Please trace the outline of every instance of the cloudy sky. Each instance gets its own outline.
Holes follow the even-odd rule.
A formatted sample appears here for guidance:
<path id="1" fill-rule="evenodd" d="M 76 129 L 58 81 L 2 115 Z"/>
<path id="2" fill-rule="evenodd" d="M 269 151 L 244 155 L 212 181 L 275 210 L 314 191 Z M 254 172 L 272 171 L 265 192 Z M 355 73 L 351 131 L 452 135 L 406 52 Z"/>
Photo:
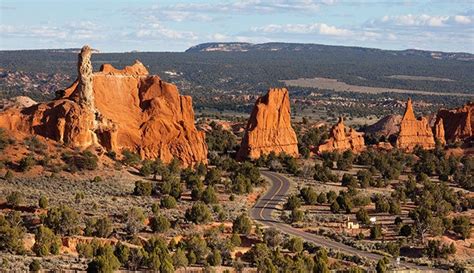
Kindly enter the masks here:
<path id="1" fill-rule="evenodd" d="M 358 46 L 391 49 L 403 49 L 412 48 L 432 50 L 474 52 L 474 0 L 254 0 L 222 1 L 208 0 L 164 0 L 160 1 L 134 0 L 127 1 L 121 0 L 0 0 L 0 49 L 69 48 L 88 44 L 102 51 L 111 52 L 138 50 L 143 51 L 182 51 L 195 44 L 214 41 L 222 42 L 235 41 L 257 43 L 276 41 Z"/>

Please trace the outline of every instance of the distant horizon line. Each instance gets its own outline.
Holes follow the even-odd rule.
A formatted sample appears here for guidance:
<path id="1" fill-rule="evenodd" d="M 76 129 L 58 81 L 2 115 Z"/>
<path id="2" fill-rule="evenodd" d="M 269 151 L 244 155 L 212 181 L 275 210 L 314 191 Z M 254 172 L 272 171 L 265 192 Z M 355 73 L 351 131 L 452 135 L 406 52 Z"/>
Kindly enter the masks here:
<path id="1" fill-rule="evenodd" d="M 474 55 L 474 51 L 472 52 L 460 51 L 448 51 L 440 50 L 424 49 L 416 48 L 394 49 L 388 49 L 375 47 L 348 45 L 325 44 L 319 43 L 289 42 L 282 42 L 276 41 L 270 42 L 258 43 L 235 41 L 231 41 L 219 42 L 212 41 L 208 42 L 203 42 L 189 47 L 185 49 L 180 51 L 162 50 L 141 50 L 137 49 L 118 51 L 108 51 L 99 49 L 92 46 L 93 50 L 96 50 L 95 54 L 130 53 L 186 53 L 187 50 L 196 47 L 200 45 L 209 44 L 248 44 L 252 45 L 273 44 L 283 44 L 316 45 L 334 47 L 356 48 L 371 49 L 386 51 L 407 51 L 412 50 L 428 52 L 452 53 L 457 54 L 467 54 Z M 79 50 L 83 47 L 66 47 L 62 48 L 60 47 L 58 48 L 34 48 L 12 49 L 4 49 L 0 48 L 0 52 L 11 51 L 28 51 L 51 50 Z M 211 53 L 211 52 L 202 51 L 202 52 Z"/>

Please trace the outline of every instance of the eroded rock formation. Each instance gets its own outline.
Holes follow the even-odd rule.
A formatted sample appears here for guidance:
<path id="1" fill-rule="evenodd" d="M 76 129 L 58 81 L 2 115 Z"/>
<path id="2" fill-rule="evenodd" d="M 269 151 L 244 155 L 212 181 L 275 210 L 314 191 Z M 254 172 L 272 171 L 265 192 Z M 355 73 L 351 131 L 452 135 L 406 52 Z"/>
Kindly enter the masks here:
<path id="1" fill-rule="evenodd" d="M 387 138 L 391 135 L 395 135 L 399 133 L 400 123 L 402 119 L 402 115 L 388 115 L 381 119 L 375 123 L 369 126 L 365 129 L 365 132 L 369 134 L 373 134 L 377 136 L 384 136 Z"/>
<path id="2" fill-rule="evenodd" d="M 365 149 L 365 144 L 363 134 L 358 132 L 351 128 L 347 132 L 342 117 L 340 117 L 338 123 L 332 127 L 329 139 L 324 143 L 318 147 L 318 153 L 337 151 L 341 152 L 347 150 L 351 150 L 354 152 L 359 152 Z"/>
<path id="3" fill-rule="evenodd" d="M 49 103 L 41 103 L 21 110 L 13 109 L 0 113 L 0 127 L 26 134 L 37 134 L 76 147 L 86 148 L 92 146 L 102 147 L 108 150 L 120 151 L 126 149 L 138 152 L 144 158 L 159 158 L 168 163 L 174 156 L 185 165 L 192 165 L 198 162 L 207 162 L 207 147 L 204 133 L 197 130 L 194 124 L 194 116 L 191 97 L 180 95 L 175 85 L 162 81 L 159 76 L 150 76 L 144 65 L 139 62 L 122 70 L 115 69 L 110 65 L 103 65 L 99 72 L 93 74 L 90 60 L 91 50 L 86 45 L 79 54 L 78 71 L 78 79 L 64 91 L 61 97 Z"/>
<path id="4" fill-rule="evenodd" d="M 451 142 L 466 141 L 474 137 L 474 103 L 471 102 L 462 107 L 455 109 L 443 109 L 439 110 L 437 114 L 436 123 L 443 124 L 445 138 L 447 142 Z"/>
<path id="5" fill-rule="evenodd" d="M 425 149 L 431 149 L 435 147 L 435 139 L 431 128 L 428 121 L 424 116 L 419 119 L 418 120 L 415 116 L 411 99 L 408 99 L 405 112 L 401 121 L 399 134 L 397 140 L 396 147 L 408 151 L 412 151 L 417 145 Z"/>
<path id="6" fill-rule="evenodd" d="M 245 130 L 245 134 L 242 140 L 241 146 L 236 157 L 239 159 L 250 158 L 254 159 L 274 151 L 276 154 L 285 153 L 292 156 L 298 156 L 297 137 L 291 125 L 290 106 L 289 94 L 287 88 L 282 89 L 270 89 L 266 95 L 257 99 Z"/>

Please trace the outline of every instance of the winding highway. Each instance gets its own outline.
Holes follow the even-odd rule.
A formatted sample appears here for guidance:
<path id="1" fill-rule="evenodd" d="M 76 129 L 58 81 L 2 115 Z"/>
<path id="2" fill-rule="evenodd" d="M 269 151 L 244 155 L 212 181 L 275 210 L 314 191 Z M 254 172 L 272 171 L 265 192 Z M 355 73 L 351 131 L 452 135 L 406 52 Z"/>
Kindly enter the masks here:
<path id="1" fill-rule="evenodd" d="M 377 261 L 383 257 L 382 255 L 359 250 L 350 246 L 329 239 L 315 234 L 310 233 L 294 228 L 278 219 L 273 218 L 272 213 L 280 210 L 277 206 L 285 201 L 286 195 L 291 185 L 291 181 L 283 175 L 274 172 L 266 171 L 261 171 L 261 174 L 267 178 L 272 182 L 270 189 L 262 196 L 259 199 L 251 210 L 250 215 L 253 219 L 268 227 L 272 227 L 284 233 L 297 237 L 299 237 L 308 242 L 344 253 L 364 257 L 370 260 Z M 447 271 L 440 270 L 405 262 L 400 262 L 401 266 L 412 269 L 417 269 L 426 272 L 445 272 Z"/>

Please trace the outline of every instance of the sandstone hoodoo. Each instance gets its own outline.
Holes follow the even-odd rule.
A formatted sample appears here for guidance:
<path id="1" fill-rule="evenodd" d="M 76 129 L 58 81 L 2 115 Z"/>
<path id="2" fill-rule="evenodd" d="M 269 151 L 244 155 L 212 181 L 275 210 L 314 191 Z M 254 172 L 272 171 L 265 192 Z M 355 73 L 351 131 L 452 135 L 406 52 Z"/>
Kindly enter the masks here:
<path id="1" fill-rule="evenodd" d="M 468 141 L 474 137 L 474 102 L 471 102 L 462 107 L 455 109 L 442 109 L 438 111 L 436 121 L 437 125 L 439 123 L 443 125 L 445 140 L 448 142 L 457 142 L 461 141 L 465 142 Z"/>
<path id="2" fill-rule="evenodd" d="M 428 120 L 424 117 L 417 119 L 415 116 L 411 99 L 408 99 L 405 112 L 401 121 L 399 134 L 397 140 L 397 147 L 403 150 L 412 151 L 417 145 L 425 149 L 431 149 L 435 147 L 435 140 L 432 129 L 429 124 Z"/>
<path id="3" fill-rule="evenodd" d="M 363 134 L 356 131 L 352 128 L 347 131 L 341 116 L 338 123 L 332 127 L 329 139 L 324 143 L 318 147 L 318 153 L 326 152 L 351 150 L 354 152 L 359 152 L 365 149 L 365 144 Z"/>
<path id="4" fill-rule="evenodd" d="M 63 143 L 69 146 L 83 148 L 98 147 L 119 152 L 125 148 L 137 152 L 144 158 L 159 158 L 166 162 L 170 162 L 174 156 L 186 166 L 201 162 L 207 162 L 207 149 L 204 132 L 198 131 L 195 126 L 191 97 L 180 95 L 175 85 L 162 81 L 159 76 L 149 74 L 144 65 L 139 62 L 122 70 L 116 69 L 107 64 L 102 66 L 99 72 L 93 73 L 90 59 L 92 50 L 86 45 L 79 54 L 78 69 L 78 79 L 55 100 L 48 103 L 41 103 L 24 109 L 9 109 L 0 114 L 0 127 L 23 134 L 37 134 Z"/>
<path id="5" fill-rule="evenodd" d="M 298 144 L 296 135 L 291 125 L 290 104 L 288 89 L 284 88 L 282 89 L 270 89 L 266 95 L 257 99 L 245 130 L 245 134 L 242 140 L 241 146 L 236 158 L 240 159 L 250 158 L 255 159 L 272 152 L 277 154 L 284 153 L 295 157 L 299 155 L 297 144 Z"/>

